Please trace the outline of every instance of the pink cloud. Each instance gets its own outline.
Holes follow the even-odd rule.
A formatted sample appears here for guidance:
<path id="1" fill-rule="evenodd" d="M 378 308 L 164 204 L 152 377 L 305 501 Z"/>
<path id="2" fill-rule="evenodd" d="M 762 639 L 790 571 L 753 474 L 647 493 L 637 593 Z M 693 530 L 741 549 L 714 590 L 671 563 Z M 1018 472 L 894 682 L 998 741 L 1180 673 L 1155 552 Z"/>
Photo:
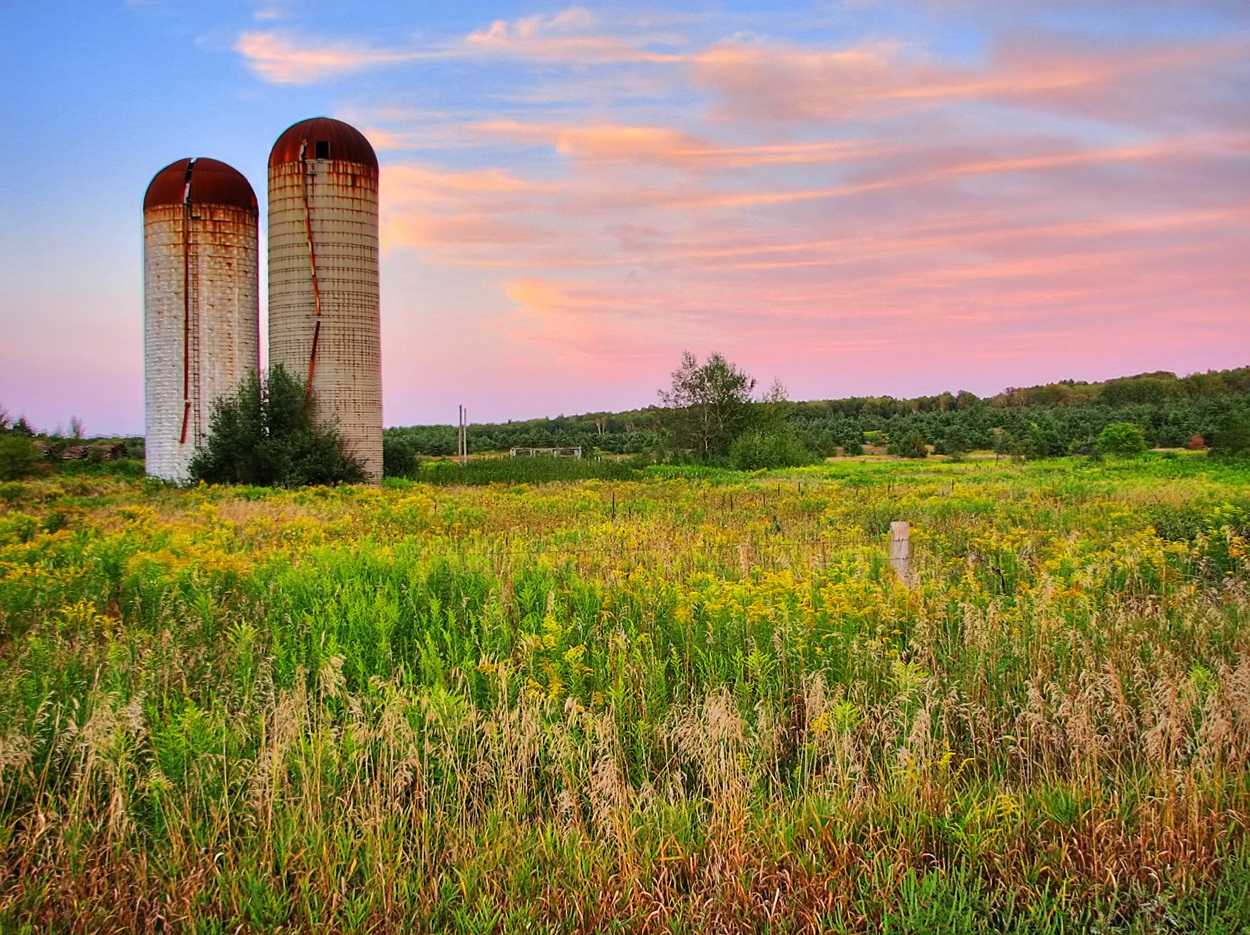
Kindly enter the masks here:
<path id="1" fill-rule="evenodd" d="M 674 61 L 678 56 L 645 50 L 644 41 L 608 34 L 601 29 L 597 16 L 582 8 L 570 8 L 551 16 L 534 15 L 513 21 L 496 20 L 486 29 L 470 33 L 463 41 L 464 52 L 499 59 L 514 59 L 590 63 L 658 63 Z"/>
<path id="2" fill-rule="evenodd" d="M 282 31 L 243 33 L 236 42 L 235 51 L 242 55 L 256 74 L 268 82 L 279 84 L 306 84 L 349 73 L 382 66 L 411 62 L 427 56 L 421 52 L 392 49 L 380 49 L 349 41 L 327 42 L 305 40 Z"/>

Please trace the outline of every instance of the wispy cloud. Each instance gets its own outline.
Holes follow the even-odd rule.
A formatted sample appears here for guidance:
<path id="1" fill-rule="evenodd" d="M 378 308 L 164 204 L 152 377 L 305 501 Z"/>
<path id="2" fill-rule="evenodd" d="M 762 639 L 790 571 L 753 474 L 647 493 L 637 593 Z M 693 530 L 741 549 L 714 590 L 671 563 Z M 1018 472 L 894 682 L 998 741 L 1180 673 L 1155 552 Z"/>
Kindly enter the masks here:
<path id="1" fill-rule="evenodd" d="M 381 66 L 407 63 L 431 57 L 431 53 L 408 50 L 379 48 L 352 41 L 306 41 L 284 32 L 274 31 L 258 31 L 241 34 L 234 49 L 247 60 L 251 68 L 264 80 L 278 84 L 296 84 L 309 83 Z"/>
<path id="2" fill-rule="evenodd" d="M 277 29 L 243 32 L 234 47 L 261 79 L 278 84 L 301 84 L 328 80 L 347 73 L 424 61 L 475 60 L 486 62 L 521 62 L 599 65 L 618 63 L 661 63 L 682 61 L 680 55 L 648 48 L 673 39 L 659 34 L 621 36 L 599 31 L 597 17 L 582 8 L 571 8 L 553 15 L 524 17 L 514 21 L 496 20 L 485 28 L 439 43 L 412 43 L 407 46 L 382 47 L 359 42 L 320 39 Z M 279 19 L 276 9 L 267 9 L 263 18 Z"/>

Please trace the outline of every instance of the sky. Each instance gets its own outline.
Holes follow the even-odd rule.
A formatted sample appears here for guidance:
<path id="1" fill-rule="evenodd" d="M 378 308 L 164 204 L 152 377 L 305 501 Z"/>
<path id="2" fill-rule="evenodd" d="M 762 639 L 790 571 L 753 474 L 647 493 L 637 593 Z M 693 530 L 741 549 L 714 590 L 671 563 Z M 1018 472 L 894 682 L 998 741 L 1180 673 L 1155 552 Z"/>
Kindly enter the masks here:
<path id="1" fill-rule="evenodd" d="M 842 0 L 695 3 L 317 2 L 313 0 L 0 0 L 0 406 L 46 430 L 80 417 L 90 434 L 142 432 L 142 193 L 158 169 L 185 156 L 217 157 L 246 174 L 264 206 L 267 153 L 282 129 L 308 116 L 331 115 L 362 129 L 379 153 L 384 424 L 453 423 L 460 403 L 481 423 L 653 405 L 685 351 L 722 353 L 767 386 L 779 378 L 793 400 L 968 390 L 979 394 L 1063 379 L 1093 380 L 1160 369 L 1181 373 L 1250 365 L 1250 4 L 1243 0 Z"/>

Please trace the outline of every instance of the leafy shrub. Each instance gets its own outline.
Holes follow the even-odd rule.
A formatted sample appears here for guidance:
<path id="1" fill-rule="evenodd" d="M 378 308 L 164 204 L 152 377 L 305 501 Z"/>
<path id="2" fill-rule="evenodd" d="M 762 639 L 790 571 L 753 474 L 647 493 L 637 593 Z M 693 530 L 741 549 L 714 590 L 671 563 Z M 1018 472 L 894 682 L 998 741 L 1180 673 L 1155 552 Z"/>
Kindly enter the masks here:
<path id="1" fill-rule="evenodd" d="M 12 481 L 25 477 L 36 471 L 39 461 L 39 454 L 33 443 L 25 436 L 15 434 L 0 438 L 0 480 Z"/>
<path id="2" fill-rule="evenodd" d="M 383 432 L 383 476 L 388 477 L 412 477 L 417 468 L 417 453 L 416 448 L 411 440 L 401 435 L 391 432 Z"/>
<path id="3" fill-rule="evenodd" d="M 1147 445 L 1141 427 L 1126 421 L 1108 424 L 1099 435 L 1097 446 L 1100 452 L 1122 457 L 1137 457 L 1146 451 Z"/>
<path id="4" fill-rule="evenodd" d="M 913 430 L 897 440 L 891 439 L 887 446 L 887 453 L 902 458 L 924 458 L 928 456 L 928 449 L 923 436 L 918 430 Z"/>
<path id="5" fill-rule="evenodd" d="M 188 470 L 193 481 L 289 487 L 361 482 L 365 477 L 359 461 L 345 451 L 342 438 L 334 428 L 317 423 L 308 402 L 304 382 L 290 375 L 278 364 L 264 380 L 254 374 L 245 379 L 235 396 L 219 400 L 214 406 L 209 439 L 192 460 Z"/>
<path id="6" fill-rule="evenodd" d="M 812 452 L 805 447 L 791 428 L 785 424 L 768 429 L 752 428 L 737 437 L 730 448 L 729 459 L 734 468 L 749 471 L 806 465 L 813 463 L 816 459 Z"/>
<path id="7" fill-rule="evenodd" d="M 1223 416 L 1217 426 L 1211 443 L 1210 454 L 1219 457 L 1244 457 L 1250 455 L 1250 421 L 1241 412 L 1231 411 Z"/>

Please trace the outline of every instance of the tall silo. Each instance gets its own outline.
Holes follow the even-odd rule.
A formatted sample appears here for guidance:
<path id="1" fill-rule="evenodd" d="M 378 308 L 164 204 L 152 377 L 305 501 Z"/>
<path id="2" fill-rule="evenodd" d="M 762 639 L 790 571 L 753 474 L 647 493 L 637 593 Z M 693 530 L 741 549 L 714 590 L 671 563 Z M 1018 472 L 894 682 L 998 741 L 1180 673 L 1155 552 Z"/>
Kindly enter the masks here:
<path id="1" fill-rule="evenodd" d="M 146 469 L 149 475 L 176 481 L 187 480 L 189 461 L 208 434 L 213 402 L 234 393 L 243 378 L 259 367 L 258 244 L 258 206 L 255 193 L 245 177 L 229 165 L 213 159 L 193 158 L 176 161 L 158 172 L 146 190 L 144 201 L 144 320 Z"/>
<path id="2" fill-rule="evenodd" d="M 269 361 L 308 381 L 319 420 L 335 425 L 350 452 L 361 461 L 368 479 L 377 482 L 382 474 L 382 426 L 378 251 L 378 163 L 373 148 L 360 132 L 342 121 L 321 117 L 295 123 L 277 139 L 269 159 Z"/>

